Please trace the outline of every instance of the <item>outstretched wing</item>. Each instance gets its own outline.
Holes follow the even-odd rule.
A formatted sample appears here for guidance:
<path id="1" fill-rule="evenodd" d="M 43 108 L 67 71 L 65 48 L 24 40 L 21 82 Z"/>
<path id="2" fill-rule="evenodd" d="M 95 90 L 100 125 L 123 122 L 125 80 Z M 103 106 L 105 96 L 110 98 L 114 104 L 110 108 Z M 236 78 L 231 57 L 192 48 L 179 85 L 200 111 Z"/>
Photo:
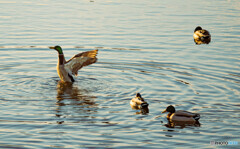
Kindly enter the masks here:
<path id="1" fill-rule="evenodd" d="M 73 74 L 77 76 L 78 72 L 78 70 L 85 66 L 87 66 L 96 62 L 97 60 L 96 56 L 97 56 L 98 51 L 97 49 L 95 50 L 89 51 L 81 53 L 78 54 L 74 56 L 69 60 L 67 61 L 65 65 L 66 69 L 69 69 L 72 73 Z"/>

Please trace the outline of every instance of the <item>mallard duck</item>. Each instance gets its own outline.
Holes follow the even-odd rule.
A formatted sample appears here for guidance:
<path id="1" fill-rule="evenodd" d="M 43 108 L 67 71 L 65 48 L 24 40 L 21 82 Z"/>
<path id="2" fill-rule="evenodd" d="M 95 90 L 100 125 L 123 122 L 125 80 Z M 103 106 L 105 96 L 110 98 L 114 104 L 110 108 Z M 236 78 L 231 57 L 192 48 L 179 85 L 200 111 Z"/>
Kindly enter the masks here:
<path id="1" fill-rule="evenodd" d="M 203 29 L 199 26 L 197 26 L 194 31 L 193 37 L 196 44 L 206 44 L 210 43 L 211 39 L 211 35 L 210 34 L 207 30 Z"/>
<path id="2" fill-rule="evenodd" d="M 87 66 L 96 62 L 97 60 L 96 56 L 98 52 L 97 48 L 96 50 L 95 50 L 84 52 L 77 54 L 67 61 L 65 59 L 62 48 L 60 46 L 56 46 L 54 47 L 50 47 L 50 49 L 55 49 L 58 53 L 58 58 L 57 71 L 61 81 L 66 82 L 73 82 L 75 81 L 74 76 L 77 76 L 78 74 L 78 70 L 85 66 Z"/>
<path id="3" fill-rule="evenodd" d="M 132 98 L 130 102 L 130 107 L 131 105 L 132 109 L 136 109 L 137 111 L 137 109 L 148 108 L 148 104 L 146 101 L 145 102 L 143 98 L 142 98 L 140 93 L 138 93 L 137 92 L 136 97 Z"/>
<path id="4" fill-rule="evenodd" d="M 200 115 L 196 113 L 193 113 L 186 111 L 181 110 L 177 111 L 175 110 L 174 106 L 171 105 L 169 106 L 163 111 L 162 112 L 162 113 L 169 112 L 169 114 L 167 116 L 168 120 L 172 121 L 185 122 L 193 122 L 193 123 L 199 120 L 200 119 Z"/>

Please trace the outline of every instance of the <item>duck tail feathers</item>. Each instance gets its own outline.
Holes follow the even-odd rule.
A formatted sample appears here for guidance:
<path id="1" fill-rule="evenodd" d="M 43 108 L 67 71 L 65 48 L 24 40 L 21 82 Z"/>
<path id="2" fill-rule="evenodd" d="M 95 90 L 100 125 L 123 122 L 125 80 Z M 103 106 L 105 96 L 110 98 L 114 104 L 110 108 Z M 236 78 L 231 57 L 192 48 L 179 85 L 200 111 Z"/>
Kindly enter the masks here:
<path id="1" fill-rule="evenodd" d="M 141 106 L 141 108 L 147 108 L 148 107 L 148 103 L 142 103 Z"/>
<path id="2" fill-rule="evenodd" d="M 193 117 L 195 120 L 199 120 L 200 119 L 200 115 L 198 114 L 197 114 Z"/>

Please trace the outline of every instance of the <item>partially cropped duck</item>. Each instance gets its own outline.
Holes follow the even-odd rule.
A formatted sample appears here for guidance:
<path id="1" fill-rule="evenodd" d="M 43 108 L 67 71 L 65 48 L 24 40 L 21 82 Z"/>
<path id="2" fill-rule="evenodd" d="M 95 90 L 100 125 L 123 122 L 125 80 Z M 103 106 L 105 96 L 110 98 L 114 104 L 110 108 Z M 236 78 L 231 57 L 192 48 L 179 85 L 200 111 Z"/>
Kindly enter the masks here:
<path id="1" fill-rule="evenodd" d="M 131 105 L 132 109 L 136 109 L 137 111 L 137 109 L 148 108 L 148 104 L 146 101 L 145 102 L 143 98 L 142 98 L 140 93 L 138 93 L 137 92 L 136 97 L 132 98 L 130 102 L 130 107 Z"/>
<path id="2" fill-rule="evenodd" d="M 175 110 L 174 106 L 171 105 L 169 106 L 163 111 L 162 112 L 162 113 L 169 112 L 169 114 L 167 116 L 168 120 L 172 121 L 183 122 L 190 122 L 194 123 L 198 121 L 200 119 L 200 115 L 196 113 L 193 113 L 186 111 L 181 110 L 177 111 Z"/>
<path id="3" fill-rule="evenodd" d="M 98 52 L 97 48 L 96 50 L 95 50 L 84 52 L 77 54 L 67 61 L 65 59 L 62 48 L 60 46 L 56 46 L 54 47 L 50 47 L 50 49 L 55 49 L 58 53 L 58 58 L 57 71 L 61 81 L 66 82 L 75 82 L 75 80 L 74 76 L 77 76 L 78 74 L 78 70 L 85 66 L 87 66 L 96 62 L 97 60 L 96 56 Z"/>
<path id="4" fill-rule="evenodd" d="M 194 38 L 194 42 L 197 44 L 206 44 L 210 43 L 211 39 L 211 35 L 210 35 L 209 31 L 206 30 L 201 28 L 200 26 L 197 26 L 194 31 L 193 38 Z"/>

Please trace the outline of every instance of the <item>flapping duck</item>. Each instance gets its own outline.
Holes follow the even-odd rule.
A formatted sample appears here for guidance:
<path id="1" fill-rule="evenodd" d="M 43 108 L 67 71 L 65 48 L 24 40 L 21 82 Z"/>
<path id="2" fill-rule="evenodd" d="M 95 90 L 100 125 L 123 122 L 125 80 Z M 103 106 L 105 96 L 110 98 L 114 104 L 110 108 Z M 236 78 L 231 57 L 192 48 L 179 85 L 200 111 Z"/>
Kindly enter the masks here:
<path id="1" fill-rule="evenodd" d="M 74 82 L 75 80 L 74 76 L 77 76 L 78 74 L 78 70 L 85 66 L 87 66 L 96 62 L 97 60 L 96 56 L 97 56 L 98 51 L 97 49 L 95 50 L 84 52 L 77 54 L 67 61 L 65 59 L 62 48 L 60 46 L 56 46 L 54 47 L 50 47 L 50 49 L 55 49 L 58 53 L 58 57 L 57 72 L 62 82 Z"/>

